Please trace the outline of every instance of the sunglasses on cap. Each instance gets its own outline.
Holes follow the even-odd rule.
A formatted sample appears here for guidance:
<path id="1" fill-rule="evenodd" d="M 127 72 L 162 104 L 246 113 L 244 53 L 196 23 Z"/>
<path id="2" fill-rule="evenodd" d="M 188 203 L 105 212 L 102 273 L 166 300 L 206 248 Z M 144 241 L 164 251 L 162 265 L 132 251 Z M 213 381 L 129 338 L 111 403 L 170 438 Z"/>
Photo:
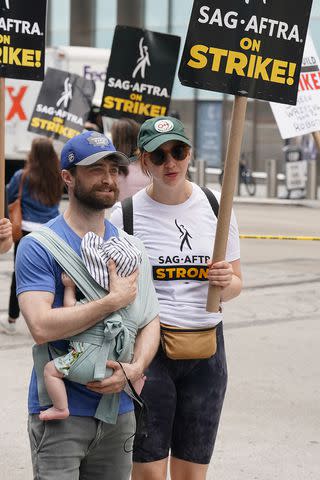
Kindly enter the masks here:
<path id="1" fill-rule="evenodd" d="M 149 153 L 151 162 L 156 166 L 160 166 L 164 164 L 167 159 L 169 153 L 174 160 L 180 161 L 185 160 L 190 150 L 189 146 L 185 144 L 177 144 L 170 148 L 170 150 L 166 151 L 160 148 L 158 148 L 152 152 Z"/>

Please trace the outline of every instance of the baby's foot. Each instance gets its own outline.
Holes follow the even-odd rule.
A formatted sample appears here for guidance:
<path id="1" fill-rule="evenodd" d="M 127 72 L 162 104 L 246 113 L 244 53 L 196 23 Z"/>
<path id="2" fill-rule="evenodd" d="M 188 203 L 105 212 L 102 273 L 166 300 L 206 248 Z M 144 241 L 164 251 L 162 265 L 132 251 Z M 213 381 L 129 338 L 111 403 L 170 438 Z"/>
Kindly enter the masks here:
<path id="1" fill-rule="evenodd" d="M 53 407 L 41 412 L 39 415 L 39 419 L 44 421 L 53 420 L 59 420 L 67 418 L 69 415 L 69 410 L 68 408 L 62 409 L 58 409 L 54 407 Z"/>

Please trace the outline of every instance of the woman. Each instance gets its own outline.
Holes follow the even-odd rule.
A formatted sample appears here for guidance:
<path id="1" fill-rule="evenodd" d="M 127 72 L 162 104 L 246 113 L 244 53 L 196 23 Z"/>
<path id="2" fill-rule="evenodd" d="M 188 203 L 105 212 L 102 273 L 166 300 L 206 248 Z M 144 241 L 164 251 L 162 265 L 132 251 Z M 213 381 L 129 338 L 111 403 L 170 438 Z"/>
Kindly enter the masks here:
<path id="1" fill-rule="evenodd" d="M 138 191 L 150 183 L 150 178 L 142 170 L 140 161 L 137 157 L 137 139 L 140 127 L 138 123 L 132 119 L 128 118 L 123 118 L 114 121 L 111 128 L 112 141 L 116 149 L 126 154 L 129 158 L 131 163 L 128 167 L 120 167 L 120 174 L 118 179 L 119 199 L 121 201 L 126 198 L 133 195 Z"/>
<path id="2" fill-rule="evenodd" d="M 18 194 L 20 182 L 23 182 L 21 202 L 22 216 L 22 226 L 23 236 L 37 229 L 42 225 L 58 215 L 58 207 L 62 195 L 63 185 L 61 177 L 58 157 L 55 151 L 51 140 L 44 137 L 34 138 L 31 146 L 31 150 L 28 156 L 25 168 L 17 171 L 13 176 L 7 186 L 7 195 L 9 204 L 16 200 Z M 8 317 L 7 321 L 0 322 L 0 326 L 3 332 L 13 335 L 16 331 L 16 320 L 19 316 L 20 312 L 18 302 L 16 295 L 16 285 L 15 272 L 13 272 L 11 286 Z M 19 243 L 19 241 L 14 243 L 14 259 Z"/>
<path id="3" fill-rule="evenodd" d="M 227 374 L 222 325 L 222 313 L 210 313 L 206 312 L 207 283 L 203 277 L 205 271 L 210 284 L 221 287 L 221 304 L 240 294 L 242 284 L 240 264 L 239 235 L 235 217 L 232 215 L 225 261 L 214 264 L 210 261 L 217 221 L 207 197 L 197 185 L 187 180 L 186 176 L 191 154 L 191 144 L 185 133 L 183 124 L 172 116 L 147 120 L 141 127 L 138 139 L 142 168 L 152 176 L 152 183 L 133 197 L 133 233 L 144 242 L 153 270 L 153 277 L 160 304 L 160 322 L 166 328 L 174 327 L 191 331 L 196 335 L 203 329 L 215 327 L 217 346 L 216 353 L 202 360 L 171 360 L 161 347 L 146 373 L 147 380 L 141 393 L 149 408 L 149 434 L 147 438 L 136 436 L 133 455 L 134 463 L 132 480 L 166 480 L 169 455 L 171 450 L 170 466 L 171 480 L 205 480 L 215 441 L 227 382 Z M 120 204 L 111 216 L 111 221 L 119 227 L 124 226 Z"/>

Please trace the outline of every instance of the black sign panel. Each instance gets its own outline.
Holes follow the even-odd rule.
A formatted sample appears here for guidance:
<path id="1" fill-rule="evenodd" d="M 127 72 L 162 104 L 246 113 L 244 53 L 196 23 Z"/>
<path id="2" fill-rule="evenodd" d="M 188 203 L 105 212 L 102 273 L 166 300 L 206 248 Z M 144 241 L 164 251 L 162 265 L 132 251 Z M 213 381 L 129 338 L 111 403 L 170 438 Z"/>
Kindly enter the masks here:
<path id="1" fill-rule="evenodd" d="M 66 141 L 82 132 L 91 106 L 91 102 L 95 91 L 95 85 L 94 81 L 83 78 L 78 75 L 55 69 L 49 68 L 48 69 L 38 97 L 28 128 L 29 131 L 66 142 Z"/>
<path id="2" fill-rule="evenodd" d="M 301 0 L 294 2 L 287 0 L 195 0 L 193 6 L 189 27 L 179 72 L 179 78 L 182 84 L 187 86 L 237 95 L 241 95 L 281 103 L 296 104 L 300 70 L 312 2 L 312 0 Z"/>
<path id="3" fill-rule="evenodd" d="M 180 37 L 124 26 L 117 26 L 114 35 L 111 54 L 107 71 L 107 75 L 101 108 L 102 115 L 117 118 L 126 116 L 141 122 L 148 118 L 166 114 L 169 107 L 172 89 L 180 46 Z"/>
<path id="4" fill-rule="evenodd" d="M 36 80 L 43 80 L 44 76 L 45 48 L 46 0 L 32 0 L 31 2 L 27 0 L 0 0 L 0 77 L 6 77 L 19 79 Z"/>

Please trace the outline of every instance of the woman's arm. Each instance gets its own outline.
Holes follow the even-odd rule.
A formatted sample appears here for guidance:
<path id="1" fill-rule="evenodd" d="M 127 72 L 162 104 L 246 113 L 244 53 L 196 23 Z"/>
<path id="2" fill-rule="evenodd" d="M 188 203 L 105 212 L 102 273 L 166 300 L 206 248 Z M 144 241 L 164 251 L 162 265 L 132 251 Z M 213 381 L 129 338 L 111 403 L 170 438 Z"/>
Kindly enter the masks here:
<path id="1" fill-rule="evenodd" d="M 222 303 L 232 299 L 239 295 L 242 289 L 242 277 L 240 259 L 239 259 L 228 263 L 230 262 L 225 261 L 217 262 L 213 264 L 210 260 L 208 263 L 208 278 L 210 285 L 215 286 L 221 287 L 221 296 L 220 296 Z"/>

